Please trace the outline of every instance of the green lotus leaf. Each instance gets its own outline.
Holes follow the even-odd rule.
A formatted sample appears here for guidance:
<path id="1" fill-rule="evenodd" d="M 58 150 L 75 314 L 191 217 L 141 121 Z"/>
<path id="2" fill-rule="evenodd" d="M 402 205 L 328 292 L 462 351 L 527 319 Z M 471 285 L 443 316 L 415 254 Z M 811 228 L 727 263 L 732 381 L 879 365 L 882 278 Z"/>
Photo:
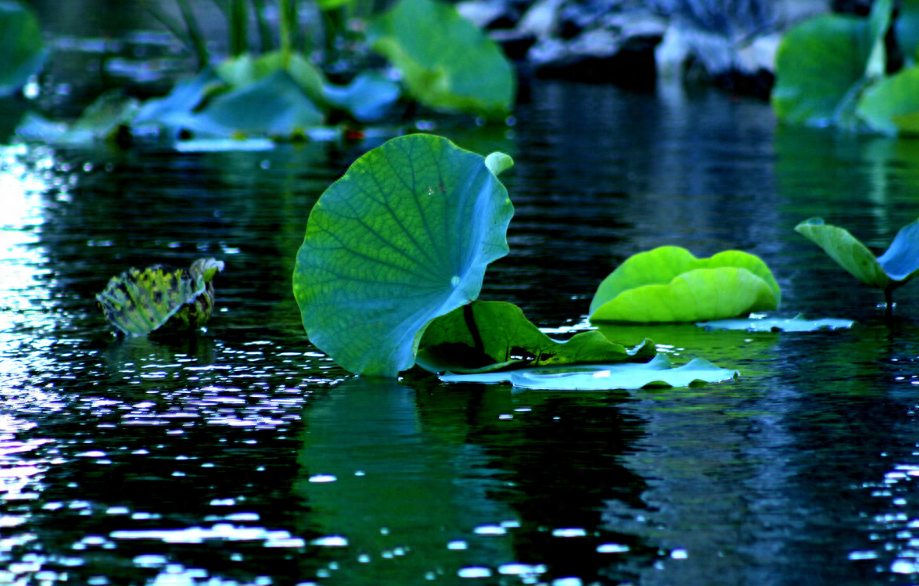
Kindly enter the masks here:
<path id="1" fill-rule="evenodd" d="M 811 218 L 797 225 L 794 230 L 819 246 L 836 262 L 854 276 L 864 283 L 872 287 L 885 290 L 891 285 L 891 279 L 872 252 L 863 244 L 846 230 L 842 228 L 826 224 L 819 218 Z"/>
<path id="2" fill-rule="evenodd" d="M 119 332 L 128 336 L 145 336 L 157 331 L 187 331 L 202 327 L 209 319 L 213 309 L 215 299 L 213 281 L 215 274 L 224 269 L 224 263 L 211 258 L 197 259 L 189 269 L 179 269 L 165 265 L 155 265 L 142 269 L 132 268 L 111 279 L 105 289 L 96 296 L 106 318 Z"/>
<path id="3" fill-rule="evenodd" d="M 776 309 L 781 301 L 780 288 L 765 263 L 757 257 L 740 251 L 724 251 L 706 259 L 699 259 L 681 247 L 665 246 L 634 255 L 628 259 L 601 283 L 590 305 L 590 320 L 595 321 L 657 322 L 695 321 L 733 317 L 756 311 Z"/>
<path id="4" fill-rule="evenodd" d="M 824 330 L 849 329 L 856 323 L 851 320 L 832 318 L 826 318 L 810 320 L 799 314 L 792 318 L 766 317 L 753 317 L 742 319 L 728 319 L 703 322 L 696 324 L 703 328 L 711 330 L 736 330 L 756 332 L 810 332 Z"/>
<path id="5" fill-rule="evenodd" d="M 309 340 L 351 373 L 391 377 L 413 365 L 419 340 L 428 322 L 478 297 L 487 264 L 507 254 L 506 230 L 514 209 L 504 187 L 486 165 L 484 157 L 458 148 L 445 138 L 420 134 L 395 138 L 359 158 L 342 177 L 325 191 L 310 213 L 304 241 L 297 256 L 293 287 Z"/>
<path id="6" fill-rule="evenodd" d="M 590 363 L 644 362 L 649 360 L 657 353 L 654 344 L 647 340 L 631 349 L 611 342 L 597 330 L 579 333 L 566 342 L 556 342 L 543 333 L 525 317 L 519 307 L 506 302 L 474 301 L 432 321 L 425 330 L 418 347 L 417 364 L 433 372 L 449 371 L 455 373 L 486 372 L 514 368 Z"/>
<path id="7" fill-rule="evenodd" d="M 374 72 L 361 72 L 346 86 L 325 85 L 323 89 L 325 102 L 337 108 L 346 111 L 359 122 L 371 122 L 382 118 L 399 97 L 401 92 L 399 85 L 381 74 Z"/>
<path id="8" fill-rule="evenodd" d="M 368 27 L 368 39 L 373 49 L 383 55 L 401 71 L 405 85 L 412 96 L 425 105 L 439 110 L 456 110 L 494 117 L 503 117 L 513 106 L 516 89 L 516 81 L 513 68 L 496 44 L 474 25 L 461 17 L 451 5 L 435 0 L 400 0 L 391 10 L 372 19 Z"/>
<path id="9" fill-rule="evenodd" d="M 0 96 L 6 96 L 15 92 L 27 82 L 29 77 L 41 70 L 47 55 L 42 39 L 41 31 L 37 19 L 29 8 L 21 3 L 13 0 L 0 0 L 0 53 L 3 57 L 0 61 Z"/>
<path id="10" fill-rule="evenodd" d="M 893 24 L 897 44 L 908 66 L 915 65 L 919 56 L 919 0 L 900 0 L 898 14 Z"/>
<path id="11" fill-rule="evenodd" d="M 882 74 L 884 61 L 883 39 L 890 16 L 890 0 L 878 1 L 870 19 L 834 14 L 818 16 L 793 27 L 784 35 L 776 55 L 776 77 L 771 96 L 771 103 L 778 118 L 789 123 L 822 126 L 837 124 L 846 125 L 853 123 L 855 100 L 859 92 L 869 78 Z"/>
<path id="12" fill-rule="evenodd" d="M 907 134 L 914 135 L 919 133 L 919 67 L 910 67 L 882 80 L 867 89 L 858 101 L 857 115 L 874 130 L 888 135 Z"/>
<path id="13" fill-rule="evenodd" d="M 217 75 L 228 84 L 235 88 L 245 88 L 264 78 L 281 71 L 285 71 L 297 84 L 308 98 L 315 103 L 322 103 L 326 81 L 322 73 L 304 57 L 298 53 L 290 53 L 282 51 L 275 51 L 258 56 L 246 53 L 222 62 L 216 69 Z"/>
<path id="14" fill-rule="evenodd" d="M 131 122 L 133 126 L 154 125 L 178 130 L 191 114 L 203 101 L 207 91 L 215 85 L 220 83 L 220 79 L 211 67 L 207 67 L 193 78 L 180 80 L 167 95 L 161 98 L 150 99 L 143 104 Z"/>
<path id="15" fill-rule="evenodd" d="M 188 117 L 183 123 L 184 127 L 196 133 L 211 136 L 265 136 L 287 138 L 303 133 L 309 128 L 323 124 L 324 115 L 306 96 L 298 85 L 285 70 L 279 70 L 253 83 L 213 97 L 201 112 Z"/>
<path id="16" fill-rule="evenodd" d="M 51 144 L 69 146 L 87 146 L 115 138 L 120 129 L 129 125 L 140 107 L 136 99 L 126 96 L 120 90 L 111 90 L 104 93 L 85 109 L 79 118 L 71 124 L 51 121 L 33 112 L 27 112 L 16 129 L 16 135 L 27 141 L 45 142 Z"/>
<path id="17" fill-rule="evenodd" d="M 534 368 L 482 374 L 440 374 L 440 379 L 445 382 L 511 383 L 515 388 L 541 390 L 568 390 L 572 391 L 627 390 L 654 387 L 688 387 L 696 384 L 721 382 L 731 380 L 740 375 L 738 371 L 720 368 L 706 360 L 697 358 L 682 366 L 674 368 L 667 355 L 659 354 L 648 363 L 624 363 L 620 364 L 542 368 Z"/>

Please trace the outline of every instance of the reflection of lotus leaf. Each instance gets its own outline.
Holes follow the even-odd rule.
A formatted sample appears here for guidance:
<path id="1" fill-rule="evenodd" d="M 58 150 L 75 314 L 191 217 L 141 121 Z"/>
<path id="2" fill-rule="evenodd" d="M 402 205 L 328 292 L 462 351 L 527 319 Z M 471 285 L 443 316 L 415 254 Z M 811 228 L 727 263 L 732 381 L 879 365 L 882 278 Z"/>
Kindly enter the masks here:
<path id="1" fill-rule="evenodd" d="M 460 149 L 444 138 L 418 134 L 393 139 L 360 157 L 342 178 L 329 187 L 312 209 L 294 273 L 293 287 L 309 340 L 350 372 L 391 377 L 413 365 L 419 337 L 429 321 L 478 297 L 487 264 L 507 254 L 506 229 L 514 210 L 504 187 L 489 169 L 482 156 Z"/>
<path id="2" fill-rule="evenodd" d="M 196 329 L 203 326 L 209 319 L 214 305 L 213 277 L 224 268 L 224 262 L 209 258 L 196 260 L 189 269 L 178 269 L 164 265 L 155 265 L 142 269 L 132 268 L 111 279 L 105 289 L 96 297 L 108 321 L 121 333 L 131 336 L 144 336 L 156 331 L 174 330 L 179 331 Z"/>

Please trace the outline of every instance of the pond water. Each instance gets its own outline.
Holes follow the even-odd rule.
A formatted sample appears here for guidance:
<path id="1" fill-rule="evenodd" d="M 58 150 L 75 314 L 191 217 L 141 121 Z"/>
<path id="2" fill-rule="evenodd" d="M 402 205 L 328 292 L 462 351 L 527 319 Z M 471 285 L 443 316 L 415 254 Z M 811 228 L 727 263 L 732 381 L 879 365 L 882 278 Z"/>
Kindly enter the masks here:
<path id="1" fill-rule="evenodd" d="M 559 333 L 581 324 L 597 283 L 628 255 L 664 244 L 683 245 L 702 257 L 733 247 L 759 255 L 769 264 L 783 288 L 783 314 L 855 319 L 852 330 L 804 334 L 709 332 L 692 326 L 620 327 L 611 333 L 625 343 L 649 336 L 678 362 L 699 356 L 742 373 L 734 384 L 628 392 L 515 392 L 505 386 L 365 379 L 350 376 L 305 340 L 289 279 L 311 205 L 358 155 L 380 142 L 288 144 L 270 151 L 221 153 L 115 152 L 0 146 L 0 584 L 485 584 L 780 585 L 913 584 L 919 581 L 919 297 L 914 286 L 897 292 L 895 318 L 884 320 L 880 294 L 860 286 L 792 228 L 815 214 L 848 228 L 877 250 L 917 214 L 919 143 L 777 128 L 768 105 L 709 91 L 662 87 L 654 94 L 634 94 L 610 87 L 535 81 L 508 128 L 449 126 L 436 129 L 472 151 L 510 153 L 517 165 L 502 176 L 517 210 L 509 230 L 510 254 L 489 268 L 482 298 L 514 301 L 540 326 Z M 217 309 L 207 331 L 180 342 L 114 339 L 93 299 L 114 273 L 160 261 L 183 266 L 201 256 L 215 256 L 228 266 L 217 278 Z"/>

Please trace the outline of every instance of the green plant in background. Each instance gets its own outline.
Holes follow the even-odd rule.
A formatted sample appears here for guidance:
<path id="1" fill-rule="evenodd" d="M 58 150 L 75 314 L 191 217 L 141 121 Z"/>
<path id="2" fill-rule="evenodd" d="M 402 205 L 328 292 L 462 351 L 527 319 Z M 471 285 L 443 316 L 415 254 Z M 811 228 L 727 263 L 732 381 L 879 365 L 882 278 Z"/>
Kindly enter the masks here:
<path id="1" fill-rule="evenodd" d="M 795 226 L 796 231 L 819 246 L 837 263 L 862 282 L 884 292 L 887 314 L 891 314 L 893 305 L 892 292 L 919 275 L 919 220 L 906 225 L 898 232 L 890 246 L 882 256 L 876 257 L 866 246 L 844 229 L 824 223 L 821 218 L 811 218 Z"/>
<path id="2" fill-rule="evenodd" d="M 776 80 L 772 91 L 771 102 L 778 118 L 787 123 L 814 126 L 831 126 L 851 129 L 862 128 L 889 135 L 919 133 L 919 0 L 901 0 L 894 19 L 893 0 L 875 0 L 868 18 L 834 14 L 818 16 L 789 30 L 781 42 L 776 58 Z M 905 67 L 894 73 L 887 72 L 887 52 L 884 40 L 891 30 L 899 50 L 903 54 Z"/>
<path id="3" fill-rule="evenodd" d="M 0 53 L 3 57 L 0 61 L 0 97 L 10 95 L 26 84 L 29 78 L 41 69 L 47 55 L 42 39 L 37 19 L 29 8 L 15 0 L 0 0 Z"/>
<path id="4" fill-rule="evenodd" d="M 106 318 L 119 334 L 130 336 L 146 336 L 152 333 L 187 332 L 204 326 L 211 316 L 215 300 L 213 281 L 216 273 L 223 270 L 225 264 L 212 258 L 197 259 L 188 269 L 178 269 L 165 265 L 156 265 L 141 269 L 132 268 L 111 279 L 105 289 L 96 296 Z"/>
<path id="5" fill-rule="evenodd" d="M 725 251 L 706 259 L 698 259 L 685 249 L 671 245 L 633 255 L 608 276 L 600 285 L 590 304 L 590 321 L 643 322 L 647 323 L 692 322 L 736 317 L 754 312 L 778 309 L 781 301 L 780 288 L 766 264 L 756 256 L 739 251 Z"/>

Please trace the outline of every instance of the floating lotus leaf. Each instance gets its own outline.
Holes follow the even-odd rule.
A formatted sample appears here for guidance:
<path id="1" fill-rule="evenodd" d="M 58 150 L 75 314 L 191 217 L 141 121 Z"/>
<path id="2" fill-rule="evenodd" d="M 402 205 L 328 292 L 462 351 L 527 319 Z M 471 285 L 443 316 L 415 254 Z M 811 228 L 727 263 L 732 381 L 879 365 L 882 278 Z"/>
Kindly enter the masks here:
<path id="1" fill-rule="evenodd" d="M 713 330 L 738 330 L 756 332 L 810 332 L 822 330 L 849 329 L 854 325 L 855 321 L 835 318 L 825 318 L 814 320 L 810 320 L 799 314 L 793 318 L 765 317 L 752 317 L 744 319 L 732 319 L 718 320 L 698 323 L 697 325 L 703 328 Z"/>
<path id="2" fill-rule="evenodd" d="M 781 300 L 781 293 L 778 285 L 765 263 L 757 257 L 740 251 L 725 251 L 706 259 L 698 259 L 683 248 L 667 246 L 634 255 L 628 259 L 601 283 L 590 305 L 591 321 L 611 321 L 656 323 L 694 321 L 728 318 L 777 308 Z"/>
<path id="3" fill-rule="evenodd" d="M 486 165 L 484 157 L 458 148 L 445 138 L 420 134 L 395 138 L 359 158 L 342 177 L 325 191 L 310 213 L 304 241 L 298 253 L 292 285 L 310 341 L 352 373 L 392 377 L 413 365 L 418 342 L 428 322 L 478 297 L 487 264 L 508 252 L 505 233 L 514 209 L 504 187 Z"/>
<path id="4" fill-rule="evenodd" d="M 223 270 L 225 264 L 212 258 L 203 258 L 195 261 L 189 269 L 175 268 L 165 265 L 155 265 L 142 269 L 132 268 L 111 279 L 105 289 L 96 296 L 106 318 L 119 332 L 129 336 L 144 336 L 156 331 L 187 331 L 202 327 L 210 318 L 215 300 L 213 282 L 216 273 Z"/>
<path id="5" fill-rule="evenodd" d="M 857 108 L 858 116 L 873 129 L 888 135 L 919 135 L 919 67 L 911 67 L 881 80 L 866 90 L 859 100 Z"/>
<path id="6" fill-rule="evenodd" d="M 516 89 L 514 69 L 503 54 L 500 48 L 472 23 L 462 18 L 450 4 L 433 0 L 399 0 L 391 10 L 371 20 L 368 30 L 368 39 L 373 49 L 388 58 L 402 73 L 404 82 L 412 96 L 424 104 L 435 109 L 457 110 L 501 118 L 512 108 Z"/>
<path id="7" fill-rule="evenodd" d="M 113 140 L 117 141 L 119 132 L 129 124 L 138 111 L 140 105 L 136 99 L 126 96 L 118 90 L 113 90 L 104 93 L 85 109 L 82 115 L 71 124 L 51 121 L 33 112 L 27 112 L 16 128 L 16 135 L 24 140 L 67 146 L 89 146 L 95 143 Z"/>
<path id="8" fill-rule="evenodd" d="M 3 57 L 0 61 L 0 96 L 10 95 L 24 85 L 30 76 L 36 74 L 43 66 L 47 53 L 44 47 L 38 22 L 31 10 L 20 2 L 9 0 L 0 0 L 0 53 Z"/>
<path id="9" fill-rule="evenodd" d="M 611 342 L 597 330 L 579 333 L 566 342 L 556 342 L 543 333 L 525 317 L 519 307 L 506 302 L 474 301 L 434 320 L 426 328 L 419 344 L 417 359 L 419 365 L 433 372 L 449 371 L 455 373 L 485 372 L 513 368 L 590 363 L 647 362 L 657 353 L 654 344 L 648 339 L 631 350 Z"/>
<path id="10" fill-rule="evenodd" d="M 722 382 L 732 380 L 739 375 L 739 371 L 720 368 L 705 359 L 694 359 L 685 365 L 674 368 L 667 355 L 659 354 L 648 363 L 628 363 L 605 365 L 575 366 L 548 368 L 534 368 L 482 374 L 444 374 L 439 377 L 443 382 L 511 383 L 515 388 L 541 390 L 568 390 L 572 391 L 625 390 L 653 387 L 686 387 L 697 384 Z"/>

